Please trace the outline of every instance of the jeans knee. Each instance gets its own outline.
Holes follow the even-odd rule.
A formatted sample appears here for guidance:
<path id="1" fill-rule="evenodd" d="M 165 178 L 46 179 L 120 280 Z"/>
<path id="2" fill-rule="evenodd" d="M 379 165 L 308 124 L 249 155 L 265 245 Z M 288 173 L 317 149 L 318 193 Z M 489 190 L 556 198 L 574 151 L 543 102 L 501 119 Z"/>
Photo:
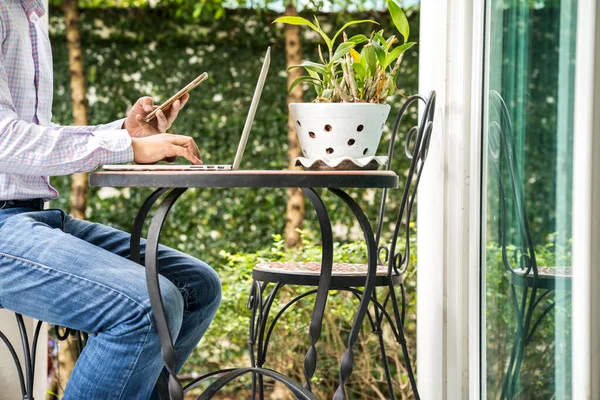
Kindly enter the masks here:
<path id="1" fill-rule="evenodd" d="M 220 306 L 222 297 L 222 287 L 221 280 L 217 273 L 212 268 L 205 264 L 200 271 L 203 291 L 200 300 L 199 298 L 200 307 L 204 308 L 209 307 L 213 308 L 215 313 Z"/>
<path id="2" fill-rule="evenodd" d="M 182 325 L 184 309 L 184 300 L 178 288 L 173 283 L 163 276 L 159 276 L 159 280 L 162 300 L 166 318 L 173 342 L 175 341 L 178 335 Z"/>

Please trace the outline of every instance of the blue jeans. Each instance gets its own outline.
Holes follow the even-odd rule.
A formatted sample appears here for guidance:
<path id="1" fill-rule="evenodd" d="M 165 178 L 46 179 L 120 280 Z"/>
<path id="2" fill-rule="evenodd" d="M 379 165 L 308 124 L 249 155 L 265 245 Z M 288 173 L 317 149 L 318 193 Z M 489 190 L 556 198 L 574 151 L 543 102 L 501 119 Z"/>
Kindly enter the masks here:
<path id="1" fill-rule="evenodd" d="M 64 400 L 149 399 L 163 367 L 158 336 L 147 291 L 144 267 L 129 259 L 129 234 L 109 227 L 75 219 L 58 210 L 40 211 L 22 208 L 0 209 L 0 306 L 33 318 L 91 333 L 89 340 L 76 365 L 66 389 Z M 181 368 L 208 328 L 220 304 L 221 296 L 220 279 L 210 267 L 201 261 L 161 245 L 159 249 L 159 281 L 168 322 L 177 353 L 177 370 Z M 145 253 L 145 242 L 142 246 L 142 261 Z"/>

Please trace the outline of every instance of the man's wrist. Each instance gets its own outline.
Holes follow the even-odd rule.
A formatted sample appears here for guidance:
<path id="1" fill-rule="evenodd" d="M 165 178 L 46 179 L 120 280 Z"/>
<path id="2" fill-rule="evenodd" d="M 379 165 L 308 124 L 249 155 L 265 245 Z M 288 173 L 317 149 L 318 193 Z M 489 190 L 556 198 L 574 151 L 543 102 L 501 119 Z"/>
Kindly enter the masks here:
<path id="1" fill-rule="evenodd" d="M 114 131 L 98 131 L 93 133 L 93 135 L 102 149 L 101 153 L 101 164 L 119 164 L 133 161 L 134 157 L 132 143 L 132 139 L 126 130 L 116 130 Z"/>

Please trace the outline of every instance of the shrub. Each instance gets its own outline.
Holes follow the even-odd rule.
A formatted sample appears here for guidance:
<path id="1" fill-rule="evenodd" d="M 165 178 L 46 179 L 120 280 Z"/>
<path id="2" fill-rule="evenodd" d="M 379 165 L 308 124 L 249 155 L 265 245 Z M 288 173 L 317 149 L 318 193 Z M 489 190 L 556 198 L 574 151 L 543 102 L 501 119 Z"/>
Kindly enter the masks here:
<path id="1" fill-rule="evenodd" d="M 285 250 L 282 236 L 275 235 L 271 246 L 253 253 L 229 253 L 222 250 L 223 301 L 222 307 L 203 341 L 184 368 L 184 374 L 197 373 L 202 374 L 216 369 L 249 365 L 247 343 L 250 312 L 247 308 L 247 301 L 252 282 L 251 271 L 255 264 L 262 261 L 319 261 L 321 256 L 321 246 L 304 235 L 304 249 Z M 314 391 L 318 398 L 332 398 L 337 385 L 339 361 L 345 349 L 348 334 L 358 302 L 352 295 L 335 291 L 329 297 L 323 330 L 318 348 L 318 368 L 313 381 Z M 309 343 L 308 330 L 314 297 L 309 296 L 286 311 L 277 326 L 269 350 L 266 367 L 274 369 L 303 382 L 303 362 Z M 354 372 L 347 386 L 349 397 L 355 399 L 387 399 L 387 387 L 379 351 L 377 336 L 371 333 L 369 323 L 366 319 L 356 348 Z M 410 389 L 399 346 L 395 342 L 389 328 L 384 328 L 384 337 L 388 358 L 394 378 L 400 370 L 400 378 L 395 380 L 396 390 L 410 397 Z M 414 268 L 409 270 L 405 283 L 407 290 L 408 302 L 406 332 L 413 361 L 416 347 L 415 338 L 415 288 L 416 274 Z M 335 262 L 366 263 L 366 247 L 363 241 L 334 244 Z M 312 288 L 287 286 L 280 292 L 270 315 L 274 316 L 283 305 L 293 297 Z M 239 393 L 249 390 L 249 379 L 227 389 Z M 276 386 L 277 393 L 268 398 L 293 398 L 281 397 L 281 388 Z"/>

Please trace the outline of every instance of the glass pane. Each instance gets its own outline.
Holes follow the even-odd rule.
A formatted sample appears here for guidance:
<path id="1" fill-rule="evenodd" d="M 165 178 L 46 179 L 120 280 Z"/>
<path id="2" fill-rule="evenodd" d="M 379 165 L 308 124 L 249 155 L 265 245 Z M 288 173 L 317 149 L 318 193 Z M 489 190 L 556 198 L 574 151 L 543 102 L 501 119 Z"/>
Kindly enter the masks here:
<path id="1" fill-rule="evenodd" d="M 486 89 L 484 135 L 484 182 L 483 205 L 484 209 L 483 284 L 485 296 L 483 303 L 484 342 L 482 362 L 484 370 L 483 397 L 491 399 L 571 399 L 571 375 L 570 301 L 573 109 L 576 23 L 576 0 L 488 0 L 488 39 L 486 63 Z"/>

